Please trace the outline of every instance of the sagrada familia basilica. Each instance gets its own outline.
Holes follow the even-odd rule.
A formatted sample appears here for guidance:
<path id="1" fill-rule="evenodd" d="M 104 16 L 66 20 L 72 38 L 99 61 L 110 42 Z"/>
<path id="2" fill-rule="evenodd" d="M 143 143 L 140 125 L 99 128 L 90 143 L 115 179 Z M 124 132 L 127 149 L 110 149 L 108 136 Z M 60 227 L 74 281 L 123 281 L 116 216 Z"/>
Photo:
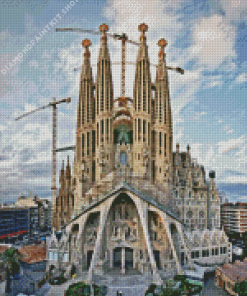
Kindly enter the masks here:
<path id="1" fill-rule="evenodd" d="M 209 263 L 223 263 L 231 260 L 231 246 L 224 232 L 220 228 L 220 202 L 215 183 L 215 172 L 211 171 L 207 180 L 204 168 L 191 157 L 190 147 L 184 152 L 179 151 L 179 144 L 173 149 L 172 118 L 165 53 L 166 40 L 160 39 L 158 43 L 160 49 L 155 82 L 151 81 L 149 56 L 145 33 L 149 27 L 143 23 L 138 27 L 141 33 L 136 65 L 133 98 L 122 96 L 114 99 L 110 56 L 107 43 L 107 25 L 103 24 L 99 27 L 102 34 L 97 66 L 97 76 L 94 82 L 90 60 L 90 40 L 86 39 L 81 43 L 85 49 L 81 75 L 78 107 L 75 156 L 73 172 L 68 159 L 66 168 L 62 164 L 59 194 L 53 202 L 53 230 L 59 231 L 59 237 L 54 231 L 47 245 L 48 256 L 48 264 L 61 268 L 68 268 L 74 265 L 78 273 L 82 271 L 87 272 L 87 282 L 92 282 L 95 274 L 103 275 L 112 270 L 118 270 L 123 274 L 129 269 L 152 274 L 153 282 L 160 283 L 163 275 L 166 271 L 182 274 L 185 266 L 193 267 L 193 262 Z"/>

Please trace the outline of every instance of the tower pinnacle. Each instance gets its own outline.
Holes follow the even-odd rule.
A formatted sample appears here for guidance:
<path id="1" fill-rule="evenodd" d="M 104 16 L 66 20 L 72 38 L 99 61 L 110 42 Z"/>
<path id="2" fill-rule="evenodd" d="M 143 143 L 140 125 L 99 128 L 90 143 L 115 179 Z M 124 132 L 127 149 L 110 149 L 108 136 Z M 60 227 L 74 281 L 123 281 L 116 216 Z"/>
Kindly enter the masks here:
<path id="1" fill-rule="evenodd" d="M 108 31 L 109 27 L 109 26 L 103 23 L 104 24 L 100 25 L 99 30 L 100 30 L 102 34 L 101 41 L 104 41 L 106 44 L 107 38 L 106 32 Z"/>
<path id="2" fill-rule="evenodd" d="M 82 41 L 82 45 L 85 49 L 84 56 L 84 64 L 87 57 L 88 58 L 90 57 L 89 46 L 91 46 L 92 43 L 91 42 L 89 39 L 85 39 Z"/>
<path id="3" fill-rule="evenodd" d="M 167 41 L 163 38 L 158 41 L 158 46 L 160 46 L 159 57 L 161 59 L 163 59 L 165 55 L 164 48 L 165 47 L 168 45 Z"/>
<path id="4" fill-rule="evenodd" d="M 148 31 L 148 25 L 147 25 L 144 23 L 140 24 L 138 27 L 139 31 L 143 32 L 142 33 L 142 35 L 145 35 L 145 32 Z"/>

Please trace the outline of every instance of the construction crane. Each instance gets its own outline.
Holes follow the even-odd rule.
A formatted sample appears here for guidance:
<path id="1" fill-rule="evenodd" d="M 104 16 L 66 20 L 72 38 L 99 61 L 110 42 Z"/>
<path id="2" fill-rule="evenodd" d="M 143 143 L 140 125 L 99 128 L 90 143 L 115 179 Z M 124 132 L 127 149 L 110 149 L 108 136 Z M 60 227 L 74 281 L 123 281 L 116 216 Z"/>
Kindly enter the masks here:
<path id="1" fill-rule="evenodd" d="M 125 68 L 126 64 L 129 65 L 135 65 L 135 63 L 133 62 L 126 62 L 126 42 L 130 43 L 131 44 L 139 46 L 141 44 L 137 42 L 129 39 L 126 33 L 122 33 L 122 35 L 117 34 L 115 33 L 111 34 L 106 32 L 104 28 L 100 31 L 90 30 L 79 28 L 56 28 L 56 32 L 73 32 L 88 33 L 96 35 L 101 35 L 102 33 L 116 40 L 121 40 L 122 42 L 122 51 L 121 62 L 113 62 L 112 64 L 116 65 L 120 65 L 120 63 L 122 67 L 121 74 L 121 96 L 125 98 Z M 169 66 L 165 67 L 169 70 L 173 70 L 181 74 L 184 74 L 184 69 L 177 67 L 176 68 Z M 57 149 L 56 151 L 74 150 L 76 146 L 68 146 L 70 147 L 65 147 Z M 75 72 L 81 68 L 73 68 Z M 157 67 L 158 65 L 153 64 L 149 64 L 152 66 Z M 154 86 L 152 86 L 152 89 L 154 89 Z M 165 45 L 168 43 L 164 40 L 166 42 Z M 97 65 L 93 65 L 91 66 L 95 66 Z M 106 28 L 108 29 L 107 25 Z"/>
<path id="2" fill-rule="evenodd" d="M 126 60 L 125 62 L 126 56 L 126 42 L 136 45 L 140 45 L 140 43 L 133 41 L 128 39 L 128 36 L 124 33 L 121 34 L 123 35 L 107 33 L 106 31 L 102 29 L 102 32 L 101 31 L 90 30 L 86 30 L 79 28 L 57 28 L 56 31 L 59 32 L 69 31 L 70 32 L 76 32 L 89 33 L 97 35 L 101 35 L 102 33 L 107 35 L 108 36 L 115 39 L 116 40 L 121 40 L 122 42 L 122 56 L 121 63 L 122 67 L 121 74 L 121 93 L 122 97 L 125 97 L 125 70 Z M 108 26 L 105 27 L 108 29 Z"/>
<path id="3" fill-rule="evenodd" d="M 59 151 L 56 147 L 56 143 L 57 119 L 57 105 L 63 103 L 67 102 L 67 103 L 71 102 L 71 98 L 69 96 L 68 98 L 58 101 L 54 98 L 53 97 L 53 101 L 48 104 L 31 111 L 24 114 L 15 119 L 17 121 L 29 115 L 46 108 L 51 107 L 52 107 L 53 111 L 53 115 L 52 134 L 52 174 L 51 185 L 52 197 L 52 207 L 54 207 L 54 205 L 56 198 L 56 152 Z M 51 212 L 54 213 L 54 212 L 55 211 Z"/>
<path id="4" fill-rule="evenodd" d="M 121 62 L 117 62 L 112 64 L 121 64 L 122 68 L 121 73 L 121 96 L 125 98 L 125 68 L 126 64 L 127 64 L 131 65 L 136 63 L 129 62 L 126 62 L 126 42 L 130 43 L 131 44 L 139 46 L 141 44 L 137 42 L 132 40 L 129 40 L 127 35 L 126 33 L 122 33 L 122 35 L 117 34 L 115 33 L 111 34 L 106 32 L 102 30 L 104 34 L 116 40 L 121 40 L 122 42 L 122 51 Z M 57 33 L 58 32 L 75 32 L 90 33 L 96 35 L 101 35 L 102 33 L 101 31 L 89 30 L 87 30 L 79 28 L 56 28 Z M 176 68 L 169 66 L 165 67 L 170 70 L 174 70 L 180 73 L 180 74 L 184 74 L 184 70 L 182 68 L 176 67 Z M 75 71 L 79 69 L 80 68 L 74 68 Z M 158 66 L 156 65 L 150 64 L 153 66 Z"/>

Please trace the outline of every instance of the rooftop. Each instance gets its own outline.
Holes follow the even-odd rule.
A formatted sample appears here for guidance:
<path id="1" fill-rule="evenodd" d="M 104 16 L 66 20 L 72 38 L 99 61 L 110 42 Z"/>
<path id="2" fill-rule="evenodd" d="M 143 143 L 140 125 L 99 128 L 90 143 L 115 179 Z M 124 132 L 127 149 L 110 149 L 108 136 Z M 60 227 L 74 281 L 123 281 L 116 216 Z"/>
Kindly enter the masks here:
<path id="1" fill-rule="evenodd" d="M 243 262 L 238 261 L 238 260 L 234 262 L 234 264 L 225 263 L 222 267 L 218 267 L 218 271 L 219 270 L 225 275 L 230 278 L 234 282 L 247 280 L 247 258 L 245 258 Z"/>
<path id="2" fill-rule="evenodd" d="M 24 246 L 18 250 L 24 256 L 22 259 L 23 262 L 30 263 L 34 263 L 41 262 L 45 260 L 46 260 L 46 248 L 42 245 L 26 245 L 28 246 Z"/>

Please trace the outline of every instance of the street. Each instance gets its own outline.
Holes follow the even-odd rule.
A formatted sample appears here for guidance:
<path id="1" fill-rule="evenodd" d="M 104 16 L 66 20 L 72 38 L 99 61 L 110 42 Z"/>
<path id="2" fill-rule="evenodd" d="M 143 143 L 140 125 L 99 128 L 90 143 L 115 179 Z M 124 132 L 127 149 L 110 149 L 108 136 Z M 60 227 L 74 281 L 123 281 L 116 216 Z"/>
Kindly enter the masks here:
<path id="1" fill-rule="evenodd" d="M 204 283 L 204 287 L 201 293 L 201 296 L 229 296 L 231 295 L 222 289 L 217 287 L 214 282 L 214 277 L 209 277 Z"/>

